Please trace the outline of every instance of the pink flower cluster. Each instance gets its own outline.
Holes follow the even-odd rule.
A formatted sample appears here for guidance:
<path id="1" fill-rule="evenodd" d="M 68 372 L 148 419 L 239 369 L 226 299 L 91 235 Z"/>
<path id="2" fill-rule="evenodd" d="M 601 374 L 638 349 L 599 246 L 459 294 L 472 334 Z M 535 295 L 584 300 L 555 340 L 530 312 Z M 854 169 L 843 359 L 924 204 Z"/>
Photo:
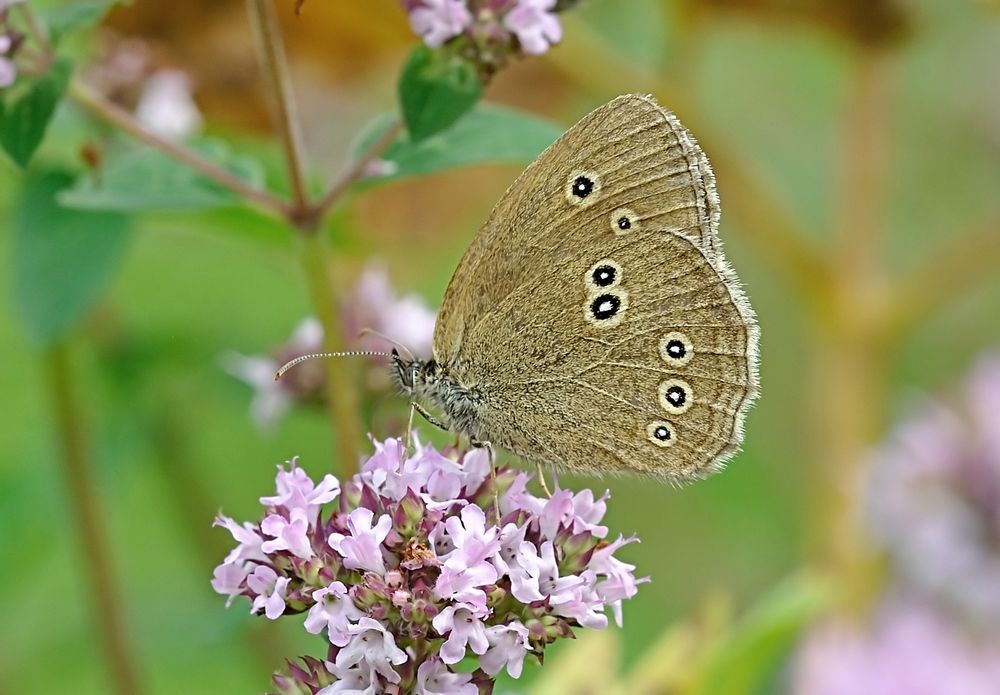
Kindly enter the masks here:
<path id="1" fill-rule="evenodd" d="M 501 467 L 493 476 L 485 449 L 447 456 L 427 446 L 408 457 L 398 439 L 380 442 L 360 473 L 342 486 L 331 474 L 316 483 L 293 460 L 277 474 L 277 495 L 260 498 L 267 509 L 261 522 L 241 524 L 221 515 L 215 523 L 229 530 L 238 544 L 216 570 L 212 585 L 220 594 L 250 598 L 252 611 L 273 618 L 305 612 L 305 630 L 325 636 L 329 647 L 324 661 L 307 657 L 274 677 L 281 693 L 452 693 L 467 695 L 492 691 L 492 679 L 503 670 L 519 678 L 526 656 L 540 657 L 548 643 L 572 635 L 573 627 L 605 628 L 610 614 L 621 625 L 621 604 L 638 590 L 633 567 L 614 555 L 635 538 L 607 541 L 608 528 L 601 525 L 608 497 L 559 489 L 550 499 L 528 493 L 529 475 Z M 465 658 L 475 666 L 473 672 L 453 668 Z"/>
<path id="2" fill-rule="evenodd" d="M 428 46 L 435 48 L 457 39 L 463 39 L 466 45 L 460 46 L 480 63 L 500 67 L 506 54 L 517 52 L 532 56 L 542 54 L 562 39 L 562 28 L 557 13 L 576 3 L 553 0 L 403 0 L 413 31 L 421 37 Z"/>

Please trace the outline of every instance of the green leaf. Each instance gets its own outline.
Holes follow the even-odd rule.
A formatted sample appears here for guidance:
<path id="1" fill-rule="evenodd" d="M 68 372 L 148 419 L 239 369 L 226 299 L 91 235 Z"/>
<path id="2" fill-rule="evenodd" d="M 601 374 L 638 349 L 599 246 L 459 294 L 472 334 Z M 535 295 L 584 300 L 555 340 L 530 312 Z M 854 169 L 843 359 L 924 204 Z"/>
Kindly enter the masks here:
<path id="1" fill-rule="evenodd" d="M 238 195 L 220 186 L 192 169 L 157 150 L 146 148 L 136 148 L 109 157 L 101 168 L 97 177 L 90 174 L 82 176 L 71 189 L 62 193 L 58 199 L 65 206 L 79 209 L 111 210 L 123 212 L 200 210 L 237 205 L 242 201 Z M 243 156 L 234 156 L 225 144 L 216 140 L 206 140 L 191 146 L 199 153 L 250 183 L 262 186 L 264 177 L 262 166 L 256 160 Z"/>
<path id="2" fill-rule="evenodd" d="M 475 67 L 467 59 L 439 50 L 435 51 L 420 43 L 411 53 L 401 73 L 398 88 L 398 95 L 402 114 L 411 139 L 415 142 L 419 142 L 447 128 L 456 122 L 474 106 L 482 94 L 483 86 L 476 73 Z"/>
<path id="3" fill-rule="evenodd" d="M 381 157 L 387 168 L 386 174 L 366 181 L 378 183 L 471 165 L 489 163 L 528 163 L 563 133 L 563 127 L 522 111 L 487 105 L 480 105 L 450 128 L 416 144 L 402 135 Z M 393 115 L 384 115 L 373 123 L 359 142 L 357 153 L 365 152 L 394 121 Z"/>
<path id="4" fill-rule="evenodd" d="M 57 204 L 56 195 L 73 181 L 73 177 L 66 172 L 49 171 L 30 175 L 24 180 L 22 191 L 12 210 L 13 244 L 11 273 L 14 304 L 31 339 L 42 345 L 50 344 L 71 329 L 95 301 L 122 257 L 127 239 L 128 218 L 119 214 L 69 211 Z"/>
<path id="5" fill-rule="evenodd" d="M 29 83 L 24 90 L 20 91 L 0 109 L 0 145 L 19 166 L 26 167 L 43 139 L 51 119 L 65 91 L 72 72 L 72 64 L 67 59 L 58 59 L 45 74 Z"/>
<path id="6" fill-rule="evenodd" d="M 101 22 L 110 9 L 119 4 L 119 0 L 78 0 L 67 4 L 51 8 L 43 14 L 43 18 L 49 30 L 49 36 L 51 41 L 56 44 L 65 36 L 78 31 L 88 29 Z"/>
<path id="7" fill-rule="evenodd" d="M 724 693 L 728 695 L 748 695 L 761 692 L 783 656 L 788 654 L 801 630 L 830 604 L 833 595 L 826 583 L 808 575 L 788 579 L 766 596 L 723 638 L 707 656 L 690 692 L 705 695 Z"/>

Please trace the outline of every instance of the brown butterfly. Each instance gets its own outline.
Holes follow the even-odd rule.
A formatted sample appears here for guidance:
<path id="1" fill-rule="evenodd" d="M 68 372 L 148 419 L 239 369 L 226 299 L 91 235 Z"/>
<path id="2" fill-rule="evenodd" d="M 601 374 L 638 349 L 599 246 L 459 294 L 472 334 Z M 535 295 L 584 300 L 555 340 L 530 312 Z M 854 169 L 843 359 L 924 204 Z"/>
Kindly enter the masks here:
<path id="1" fill-rule="evenodd" d="M 586 116 L 539 156 L 504 194 L 464 255 L 448 287 L 435 330 L 433 359 L 426 362 L 393 356 L 393 371 L 402 389 L 442 414 L 440 421 L 421 407 L 428 419 L 479 444 L 488 442 L 532 461 L 586 474 L 641 473 L 676 482 L 702 477 L 722 466 L 742 442 L 744 417 L 758 390 L 757 357 L 759 332 L 754 313 L 724 257 L 718 235 L 719 205 L 714 176 L 704 152 L 675 116 L 646 95 L 623 95 Z"/>

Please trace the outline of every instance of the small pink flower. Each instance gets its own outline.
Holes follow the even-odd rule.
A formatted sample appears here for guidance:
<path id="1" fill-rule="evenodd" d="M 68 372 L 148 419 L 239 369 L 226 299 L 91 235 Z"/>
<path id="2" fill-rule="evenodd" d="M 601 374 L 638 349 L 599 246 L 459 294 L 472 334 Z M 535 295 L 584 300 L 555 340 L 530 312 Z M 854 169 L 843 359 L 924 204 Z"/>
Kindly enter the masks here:
<path id="1" fill-rule="evenodd" d="M 479 691 L 476 685 L 471 683 L 472 676 L 468 673 L 457 673 L 450 671 L 441 660 L 432 658 L 425 661 L 419 668 L 417 674 L 417 695 L 478 695 Z"/>
<path id="2" fill-rule="evenodd" d="M 250 571 L 246 563 L 225 563 L 216 567 L 213 573 L 212 586 L 217 593 L 228 596 L 226 607 L 230 606 L 234 598 L 242 593 L 245 581 Z"/>
<path id="3" fill-rule="evenodd" d="M 545 53 L 551 45 L 558 43 L 562 37 L 562 28 L 558 18 L 553 11 L 557 0 L 518 0 L 517 4 L 503 19 L 504 26 L 516 35 L 524 54 L 537 55 Z"/>
<path id="4" fill-rule="evenodd" d="M 412 30 L 422 37 L 427 45 L 434 48 L 441 46 L 447 40 L 460 34 L 472 24 L 473 18 L 465 4 L 464 0 L 422 0 L 421 4 L 410 11 L 410 22 Z"/>
<path id="5" fill-rule="evenodd" d="M 528 639 L 528 629 L 522 624 L 516 621 L 508 624 L 494 626 L 487 629 L 488 649 L 480 658 L 480 663 L 484 671 L 491 676 L 496 676 L 504 667 L 512 678 L 518 679 L 522 673 L 524 659 L 530 647 Z"/>
<path id="6" fill-rule="evenodd" d="M 224 558 L 224 564 L 239 563 L 250 560 L 265 560 L 266 556 L 261 547 L 264 540 L 257 531 L 255 526 L 246 521 L 241 527 L 232 519 L 220 514 L 214 519 L 213 526 L 225 527 L 239 544 Z"/>
<path id="7" fill-rule="evenodd" d="M 445 559 L 445 566 L 461 566 L 468 567 L 484 563 L 500 549 L 500 542 L 497 538 L 498 530 L 495 526 L 487 530 L 485 513 L 479 506 L 468 505 L 462 508 L 459 517 L 450 516 L 445 523 L 448 534 L 455 549 Z"/>
<path id="8" fill-rule="evenodd" d="M 520 569 L 512 574 L 512 594 L 520 601 L 527 603 L 544 600 L 546 598 L 558 599 L 572 591 L 581 582 L 577 576 L 560 577 L 552 542 L 547 541 L 542 544 L 540 549 L 532 543 L 523 542 L 518 551 L 517 561 Z"/>
<path id="9" fill-rule="evenodd" d="M 340 669 L 346 669 L 362 663 L 366 664 L 392 683 L 398 683 L 401 676 L 390 666 L 404 664 L 409 658 L 396 644 L 393 635 L 379 622 L 369 617 L 362 617 L 358 624 L 350 626 L 351 641 L 338 652 L 335 664 Z"/>
<path id="10" fill-rule="evenodd" d="M 266 553 L 273 553 L 277 551 L 286 550 L 300 558 L 308 560 L 315 555 L 309 536 L 310 526 L 305 516 L 306 512 L 301 507 L 292 510 L 289 520 L 279 514 L 272 514 L 265 518 L 261 524 L 262 531 L 273 539 L 264 542 L 260 548 Z"/>
<path id="11" fill-rule="evenodd" d="M 287 462 L 289 467 L 287 471 L 279 465 L 276 480 L 277 495 L 259 498 L 262 504 L 274 507 L 283 507 L 290 512 L 296 509 L 303 509 L 310 523 L 315 519 L 320 506 L 336 499 L 340 493 L 340 482 L 331 474 L 327 474 L 317 486 L 304 470 L 297 466 L 297 457 Z"/>
<path id="12" fill-rule="evenodd" d="M 454 604 L 447 607 L 433 619 L 433 627 L 439 634 L 449 636 L 439 651 L 442 661 L 449 665 L 457 663 L 464 658 L 467 646 L 477 655 L 483 655 L 489 647 L 484 626 L 481 619 L 487 616 L 483 607 L 464 604 Z"/>
<path id="13" fill-rule="evenodd" d="M 351 569 L 363 569 L 384 574 L 385 568 L 381 545 L 385 540 L 392 525 L 392 519 L 384 513 L 373 527 L 374 514 L 370 509 L 358 508 L 350 513 L 348 517 L 349 536 L 337 533 L 330 534 L 329 545 L 344 557 L 344 565 Z"/>
<path id="14" fill-rule="evenodd" d="M 285 599 L 288 585 L 290 581 L 290 577 L 279 577 L 273 569 L 267 566 L 260 565 L 256 567 L 246 580 L 248 587 L 258 596 L 254 599 L 251 609 L 252 614 L 263 610 L 267 618 L 274 620 L 281 616 L 285 609 Z"/>
<path id="15" fill-rule="evenodd" d="M 312 634 L 318 634 L 325 628 L 328 633 L 328 638 L 331 644 L 340 647 L 347 645 L 351 638 L 350 627 L 365 614 L 356 607 L 343 582 L 335 581 L 328 586 L 314 591 L 311 597 L 317 602 L 310 610 L 304 624 L 305 629 Z"/>

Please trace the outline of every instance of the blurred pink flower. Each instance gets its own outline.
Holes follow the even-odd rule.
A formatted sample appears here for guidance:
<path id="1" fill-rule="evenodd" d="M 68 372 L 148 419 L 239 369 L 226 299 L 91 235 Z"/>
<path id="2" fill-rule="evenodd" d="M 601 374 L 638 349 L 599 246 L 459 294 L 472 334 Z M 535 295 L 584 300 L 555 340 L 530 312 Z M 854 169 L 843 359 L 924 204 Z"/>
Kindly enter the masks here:
<path id="1" fill-rule="evenodd" d="M 136 119 L 144 126 L 155 134 L 170 140 L 181 140 L 199 131 L 203 124 L 203 119 L 200 111 L 195 103 L 192 95 L 190 78 L 183 71 L 175 69 L 162 69 L 151 75 L 143 87 L 135 112 Z"/>
<path id="2" fill-rule="evenodd" d="M 562 28 L 559 20 L 555 13 L 556 0 L 518 0 L 517 5 L 507 13 L 503 20 L 504 26 L 516 35 L 523 52 L 530 55 L 538 55 L 546 52 L 550 46 L 559 42 L 562 37 Z"/>
<path id="3" fill-rule="evenodd" d="M 795 695 L 996 695 L 1000 686 L 1000 647 L 971 639 L 957 632 L 954 625 L 926 605 L 909 601 L 897 601 L 884 606 L 870 626 L 860 626 L 844 620 L 827 622 L 817 627 L 807 637 L 795 663 L 793 678 Z"/>
<path id="4" fill-rule="evenodd" d="M 961 612 L 966 620 L 1000 626 L 1000 356 L 982 360 L 966 381 L 963 400 L 958 410 L 936 402 L 927 402 L 916 415 L 899 427 L 874 458 L 867 498 L 870 522 L 874 535 L 881 540 L 900 580 Z"/>
<path id="5" fill-rule="evenodd" d="M 16 81 L 17 71 L 16 66 L 12 60 L 7 56 L 8 52 L 12 49 L 13 41 L 10 36 L 0 34 L 0 88 L 8 87 Z M 2 6 L 0 6 L 0 11 L 2 11 Z"/>
<path id="6" fill-rule="evenodd" d="M 403 345 L 417 356 L 427 358 L 431 356 L 436 313 L 430 309 L 422 298 L 415 294 L 397 295 L 391 284 L 385 267 L 378 264 L 371 264 L 363 271 L 343 309 L 345 339 L 354 349 L 387 350 L 386 340 L 374 335 L 360 335 L 364 329 L 373 330 Z"/>
<path id="7" fill-rule="evenodd" d="M 464 0 L 421 0 L 421 2 L 409 10 L 410 23 L 413 31 L 422 37 L 427 45 L 435 48 L 440 46 L 447 40 L 460 34 L 472 24 L 473 18 L 467 7 Z"/>
<path id="8" fill-rule="evenodd" d="M 321 351 L 323 346 L 323 333 L 321 324 L 314 318 L 310 317 L 299 322 L 286 345 L 279 349 L 275 356 L 246 356 L 233 352 L 223 355 L 223 368 L 230 374 L 245 382 L 253 388 L 254 394 L 250 407 L 251 418 L 256 426 L 262 430 L 270 429 L 295 401 L 316 397 L 322 389 L 322 368 L 307 362 L 292 370 L 279 381 L 275 381 L 274 374 L 287 361 L 301 355 Z"/>

